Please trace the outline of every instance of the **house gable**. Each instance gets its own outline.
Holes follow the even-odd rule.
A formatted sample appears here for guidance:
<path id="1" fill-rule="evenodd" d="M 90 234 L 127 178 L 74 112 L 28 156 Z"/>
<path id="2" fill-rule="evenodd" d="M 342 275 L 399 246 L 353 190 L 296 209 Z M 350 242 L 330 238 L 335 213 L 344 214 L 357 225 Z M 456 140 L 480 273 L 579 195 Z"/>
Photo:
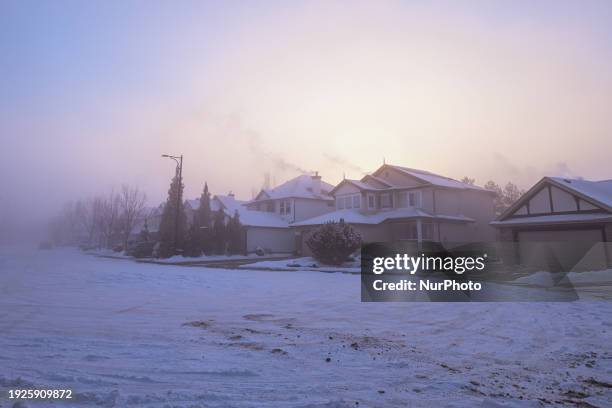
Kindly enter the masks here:
<path id="1" fill-rule="evenodd" d="M 417 178 L 406 173 L 398 170 L 388 165 L 383 165 L 377 170 L 372 174 L 376 177 L 381 179 L 385 182 L 398 187 L 416 187 L 424 185 L 425 183 Z"/>
<path id="2" fill-rule="evenodd" d="M 265 190 L 261 190 L 258 194 L 253 201 L 266 200 L 270 199 L 269 193 L 268 195 Z"/>
<path id="3" fill-rule="evenodd" d="M 572 214 L 595 212 L 606 212 L 605 209 L 588 200 L 588 198 L 579 196 L 577 193 L 557 185 L 545 177 L 535 185 L 522 197 L 500 216 L 498 220 L 505 220 L 511 218 L 547 215 Z"/>
<path id="4" fill-rule="evenodd" d="M 392 185 L 384 180 L 381 179 L 377 177 L 370 175 L 365 175 L 361 180 L 362 182 L 371 186 L 374 188 L 381 189 L 392 187 Z"/>
<path id="5" fill-rule="evenodd" d="M 335 196 L 346 194 L 359 193 L 361 190 L 356 186 L 350 182 L 346 180 L 342 182 L 334 189 L 333 194 Z"/>

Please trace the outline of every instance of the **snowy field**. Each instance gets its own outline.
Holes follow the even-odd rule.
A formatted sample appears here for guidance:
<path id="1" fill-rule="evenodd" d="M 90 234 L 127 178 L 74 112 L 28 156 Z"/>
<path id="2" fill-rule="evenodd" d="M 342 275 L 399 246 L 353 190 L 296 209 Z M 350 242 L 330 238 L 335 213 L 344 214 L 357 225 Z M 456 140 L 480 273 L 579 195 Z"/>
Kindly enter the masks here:
<path id="1" fill-rule="evenodd" d="M 360 407 L 454 407 L 549 406 L 612 407 L 612 305 L 609 301 L 556 303 L 360 303 L 359 276 L 337 273 L 229 270 L 146 264 L 87 256 L 71 249 L 44 251 L 22 248 L 1 248 L 0 253 L 0 408 L 14 407 L 5 391 L 10 388 L 66 388 L 74 390 L 75 398 L 70 402 L 25 402 L 15 407 Z"/>

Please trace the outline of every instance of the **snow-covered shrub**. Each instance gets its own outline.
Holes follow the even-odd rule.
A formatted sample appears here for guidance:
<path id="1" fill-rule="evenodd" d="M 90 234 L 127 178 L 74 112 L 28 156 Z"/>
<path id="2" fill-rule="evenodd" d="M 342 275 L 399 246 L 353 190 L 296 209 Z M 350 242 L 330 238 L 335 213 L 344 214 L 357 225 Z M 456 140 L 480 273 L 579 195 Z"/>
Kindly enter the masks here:
<path id="1" fill-rule="evenodd" d="M 313 232 L 306 242 L 316 259 L 322 263 L 333 265 L 340 265 L 347 260 L 348 257 L 360 247 L 361 243 L 361 235 L 341 219 L 338 223 L 334 222 L 330 222 L 323 225 Z"/>

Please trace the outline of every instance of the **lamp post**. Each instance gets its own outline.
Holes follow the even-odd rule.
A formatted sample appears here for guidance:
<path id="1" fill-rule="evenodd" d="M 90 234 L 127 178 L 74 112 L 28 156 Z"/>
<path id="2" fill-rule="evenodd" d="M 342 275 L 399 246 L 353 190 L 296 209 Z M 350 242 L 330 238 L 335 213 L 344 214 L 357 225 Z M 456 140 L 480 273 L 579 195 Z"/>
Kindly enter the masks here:
<path id="1" fill-rule="evenodd" d="M 177 165 L 178 189 L 177 193 L 176 214 L 175 224 L 174 243 L 174 247 L 175 253 L 178 253 L 178 245 L 179 227 L 180 213 L 182 184 L 182 173 L 183 159 L 183 155 L 175 156 L 164 154 L 163 153 L 162 157 L 169 158 L 175 161 Z"/>

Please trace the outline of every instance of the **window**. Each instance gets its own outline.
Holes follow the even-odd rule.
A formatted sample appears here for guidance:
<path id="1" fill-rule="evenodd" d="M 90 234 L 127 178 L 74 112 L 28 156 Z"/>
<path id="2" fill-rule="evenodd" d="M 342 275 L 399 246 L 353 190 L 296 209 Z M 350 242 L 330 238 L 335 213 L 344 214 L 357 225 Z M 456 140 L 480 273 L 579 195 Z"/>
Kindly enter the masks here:
<path id="1" fill-rule="evenodd" d="M 275 206 L 273 201 L 268 201 L 266 205 L 266 211 L 269 212 L 275 212 Z"/>
<path id="2" fill-rule="evenodd" d="M 434 238 L 434 226 L 432 222 L 422 222 L 422 239 L 425 240 L 433 240 Z"/>
<path id="3" fill-rule="evenodd" d="M 385 194 L 381 194 L 380 199 L 380 207 L 383 208 L 390 208 L 391 206 L 390 194 L 386 193 Z"/>
<path id="4" fill-rule="evenodd" d="M 348 197 L 344 197 L 344 208 L 353 208 L 353 203 L 350 196 Z"/>
<path id="5" fill-rule="evenodd" d="M 282 216 L 285 212 L 285 203 L 286 202 L 282 201 L 280 203 L 280 213 Z"/>
<path id="6" fill-rule="evenodd" d="M 399 239 L 408 240 L 416 240 L 418 237 L 417 226 L 415 221 L 411 221 L 406 223 L 400 224 L 399 233 Z"/>
<path id="7" fill-rule="evenodd" d="M 410 192 L 404 191 L 400 191 L 397 195 L 398 200 L 397 205 L 398 208 L 415 207 L 420 207 L 420 200 L 421 194 L 417 191 Z"/>
<path id="8" fill-rule="evenodd" d="M 287 214 L 291 214 L 291 201 L 289 200 L 288 199 L 285 203 L 285 213 Z"/>
<path id="9" fill-rule="evenodd" d="M 348 209 L 355 208 L 357 209 L 361 207 L 361 194 L 351 194 L 349 195 L 345 195 L 338 197 L 336 197 L 337 209 Z"/>
<path id="10" fill-rule="evenodd" d="M 410 192 L 409 195 L 409 205 L 412 207 L 419 207 L 421 206 L 420 199 L 421 197 L 420 192 Z"/>
<path id="11" fill-rule="evenodd" d="M 367 195 L 368 205 L 368 209 L 374 209 L 376 208 L 375 201 L 375 197 L 373 194 L 369 194 Z"/>
<path id="12" fill-rule="evenodd" d="M 406 223 L 400 224 L 398 235 L 399 235 L 399 239 L 408 240 L 418 240 L 418 230 L 417 221 L 412 221 Z M 422 240 L 434 240 L 434 224 L 431 222 L 421 222 L 421 234 Z"/>

